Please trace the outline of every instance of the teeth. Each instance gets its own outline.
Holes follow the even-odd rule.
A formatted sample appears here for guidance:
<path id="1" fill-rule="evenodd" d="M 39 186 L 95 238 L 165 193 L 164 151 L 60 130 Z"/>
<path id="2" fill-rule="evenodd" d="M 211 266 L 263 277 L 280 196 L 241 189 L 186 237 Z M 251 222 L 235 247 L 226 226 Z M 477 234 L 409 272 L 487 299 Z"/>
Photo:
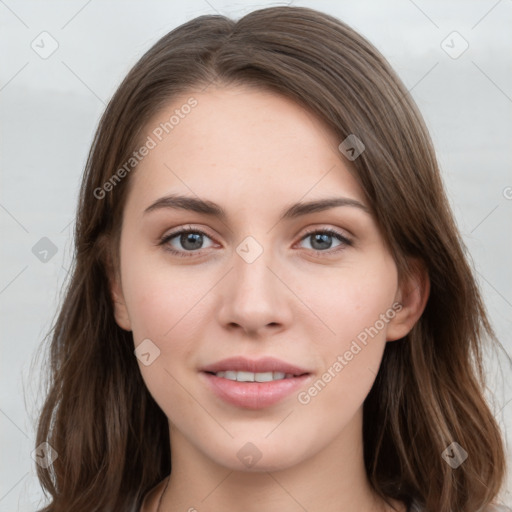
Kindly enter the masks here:
<path id="1" fill-rule="evenodd" d="M 286 374 L 283 372 L 262 372 L 258 373 L 243 371 L 222 371 L 215 374 L 217 377 L 221 377 L 226 379 L 231 380 L 242 382 L 267 382 L 275 380 L 278 380 L 295 377 L 293 374 Z"/>

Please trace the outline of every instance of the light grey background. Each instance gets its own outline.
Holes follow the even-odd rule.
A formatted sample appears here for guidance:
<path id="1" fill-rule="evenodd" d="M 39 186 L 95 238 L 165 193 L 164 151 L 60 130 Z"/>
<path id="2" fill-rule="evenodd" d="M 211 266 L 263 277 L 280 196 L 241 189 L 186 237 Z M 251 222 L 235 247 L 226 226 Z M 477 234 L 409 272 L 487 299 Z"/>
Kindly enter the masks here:
<path id="1" fill-rule="evenodd" d="M 97 123 L 106 103 L 132 65 L 158 39 L 173 28 L 194 17 L 217 12 L 237 18 L 256 8 L 284 3 L 264 1 L 256 3 L 196 0 L 188 2 L 160 1 L 26 1 L 0 0 L 0 96 L 1 162 L 0 221 L 2 232 L 0 279 L 0 299 L 2 334 L 0 369 L 0 511 L 33 511 L 42 496 L 31 456 L 34 444 L 37 409 L 42 397 L 37 364 L 32 368 L 35 352 L 52 323 L 71 256 L 73 220 L 81 174 Z M 512 175 L 511 170 L 512 100 L 512 0 L 451 1 L 399 0 L 326 1 L 292 3 L 316 8 L 341 18 L 372 41 L 397 70 L 423 113 L 437 149 L 448 194 L 461 232 L 473 260 L 495 330 L 508 352 L 512 353 L 512 276 L 511 264 Z M 510 445 L 509 431 L 512 424 L 512 399 L 510 366 L 503 365 L 503 375 L 496 371 L 497 358 L 489 359 L 489 374 L 494 395 L 493 409 Z M 31 250 L 42 237 L 50 238 L 58 252 L 44 264 Z M 58 44 L 57 50 L 44 60 L 30 45 L 42 51 L 50 50 L 53 38 Z M 512 481 L 510 477 L 501 501 L 512 505 Z M 460 55 L 466 40 L 469 48 Z M 51 36 L 39 35 L 46 30 Z"/>

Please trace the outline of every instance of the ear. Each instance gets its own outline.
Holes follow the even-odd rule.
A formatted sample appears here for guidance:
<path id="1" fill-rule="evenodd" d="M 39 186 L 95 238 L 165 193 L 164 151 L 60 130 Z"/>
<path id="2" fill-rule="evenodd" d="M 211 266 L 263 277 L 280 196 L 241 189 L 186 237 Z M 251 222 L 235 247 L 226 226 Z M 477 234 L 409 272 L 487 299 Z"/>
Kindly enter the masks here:
<path id="1" fill-rule="evenodd" d="M 395 300 L 400 306 L 395 309 L 396 313 L 388 324 L 387 333 L 387 341 L 394 341 L 403 338 L 409 333 L 424 311 L 430 292 L 430 280 L 424 263 L 417 259 L 409 259 L 410 272 L 401 279 L 399 284 Z"/>
<path id="2" fill-rule="evenodd" d="M 131 323 L 125 302 L 121 284 L 121 280 L 119 275 L 116 272 L 114 277 L 109 277 L 111 297 L 112 297 L 115 320 L 119 327 L 127 331 L 131 331 Z"/>

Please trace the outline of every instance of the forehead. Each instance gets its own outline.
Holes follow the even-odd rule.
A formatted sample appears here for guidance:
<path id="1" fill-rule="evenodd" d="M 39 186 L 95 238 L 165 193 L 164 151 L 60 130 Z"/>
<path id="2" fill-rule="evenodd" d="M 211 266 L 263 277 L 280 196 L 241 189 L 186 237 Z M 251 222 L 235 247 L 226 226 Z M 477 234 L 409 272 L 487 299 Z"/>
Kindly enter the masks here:
<path id="1" fill-rule="evenodd" d="M 339 138 L 310 112 L 290 99 L 269 91 L 246 87 L 229 87 L 219 88 L 210 86 L 204 92 L 192 91 L 175 98 L 163 108 L 146 124 L 143 139 L 153 141 L 152 148 L 140 162 L 131 178 L 134 182 L 130 194 L 130 201 L 138 203 L 138 208 L 168 193 L 177 192 L 209 198 L 220 204 L 227 202 L 261 207 L 269 203 L 282 205 L 305 197 L 309 199 L 338 194 L 364 201 L 364 194 L 338 150 Z"/>

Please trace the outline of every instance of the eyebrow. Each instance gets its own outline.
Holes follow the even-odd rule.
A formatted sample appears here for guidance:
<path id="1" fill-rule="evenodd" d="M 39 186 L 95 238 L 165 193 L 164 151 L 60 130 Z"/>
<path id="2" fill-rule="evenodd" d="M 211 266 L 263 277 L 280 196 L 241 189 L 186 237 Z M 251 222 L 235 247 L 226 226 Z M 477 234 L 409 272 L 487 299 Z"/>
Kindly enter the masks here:
<path id="1" fill-rule="evenodd" d="M 221 206 L 211 201 L 203 199 L 175 194 L 173 194 L 160 198 L 145 209 L 144 214 L 154 211 L 164 209 L 176 209 L 192 211 L 221 219 L 225 221 L 227 218 L 227 213 Z M 362 203 L 352 198 L 340 197 L 331 197 L 322 199 L 305 202 L 299 202 L 286 207 L 281 213 L 279 220 L 288 220 L 297 218 L 312 213 L 318 212 L 337 207 L 346 206 L 357 208 L 369 214 L 371 213 L 369 208 Z"/>

